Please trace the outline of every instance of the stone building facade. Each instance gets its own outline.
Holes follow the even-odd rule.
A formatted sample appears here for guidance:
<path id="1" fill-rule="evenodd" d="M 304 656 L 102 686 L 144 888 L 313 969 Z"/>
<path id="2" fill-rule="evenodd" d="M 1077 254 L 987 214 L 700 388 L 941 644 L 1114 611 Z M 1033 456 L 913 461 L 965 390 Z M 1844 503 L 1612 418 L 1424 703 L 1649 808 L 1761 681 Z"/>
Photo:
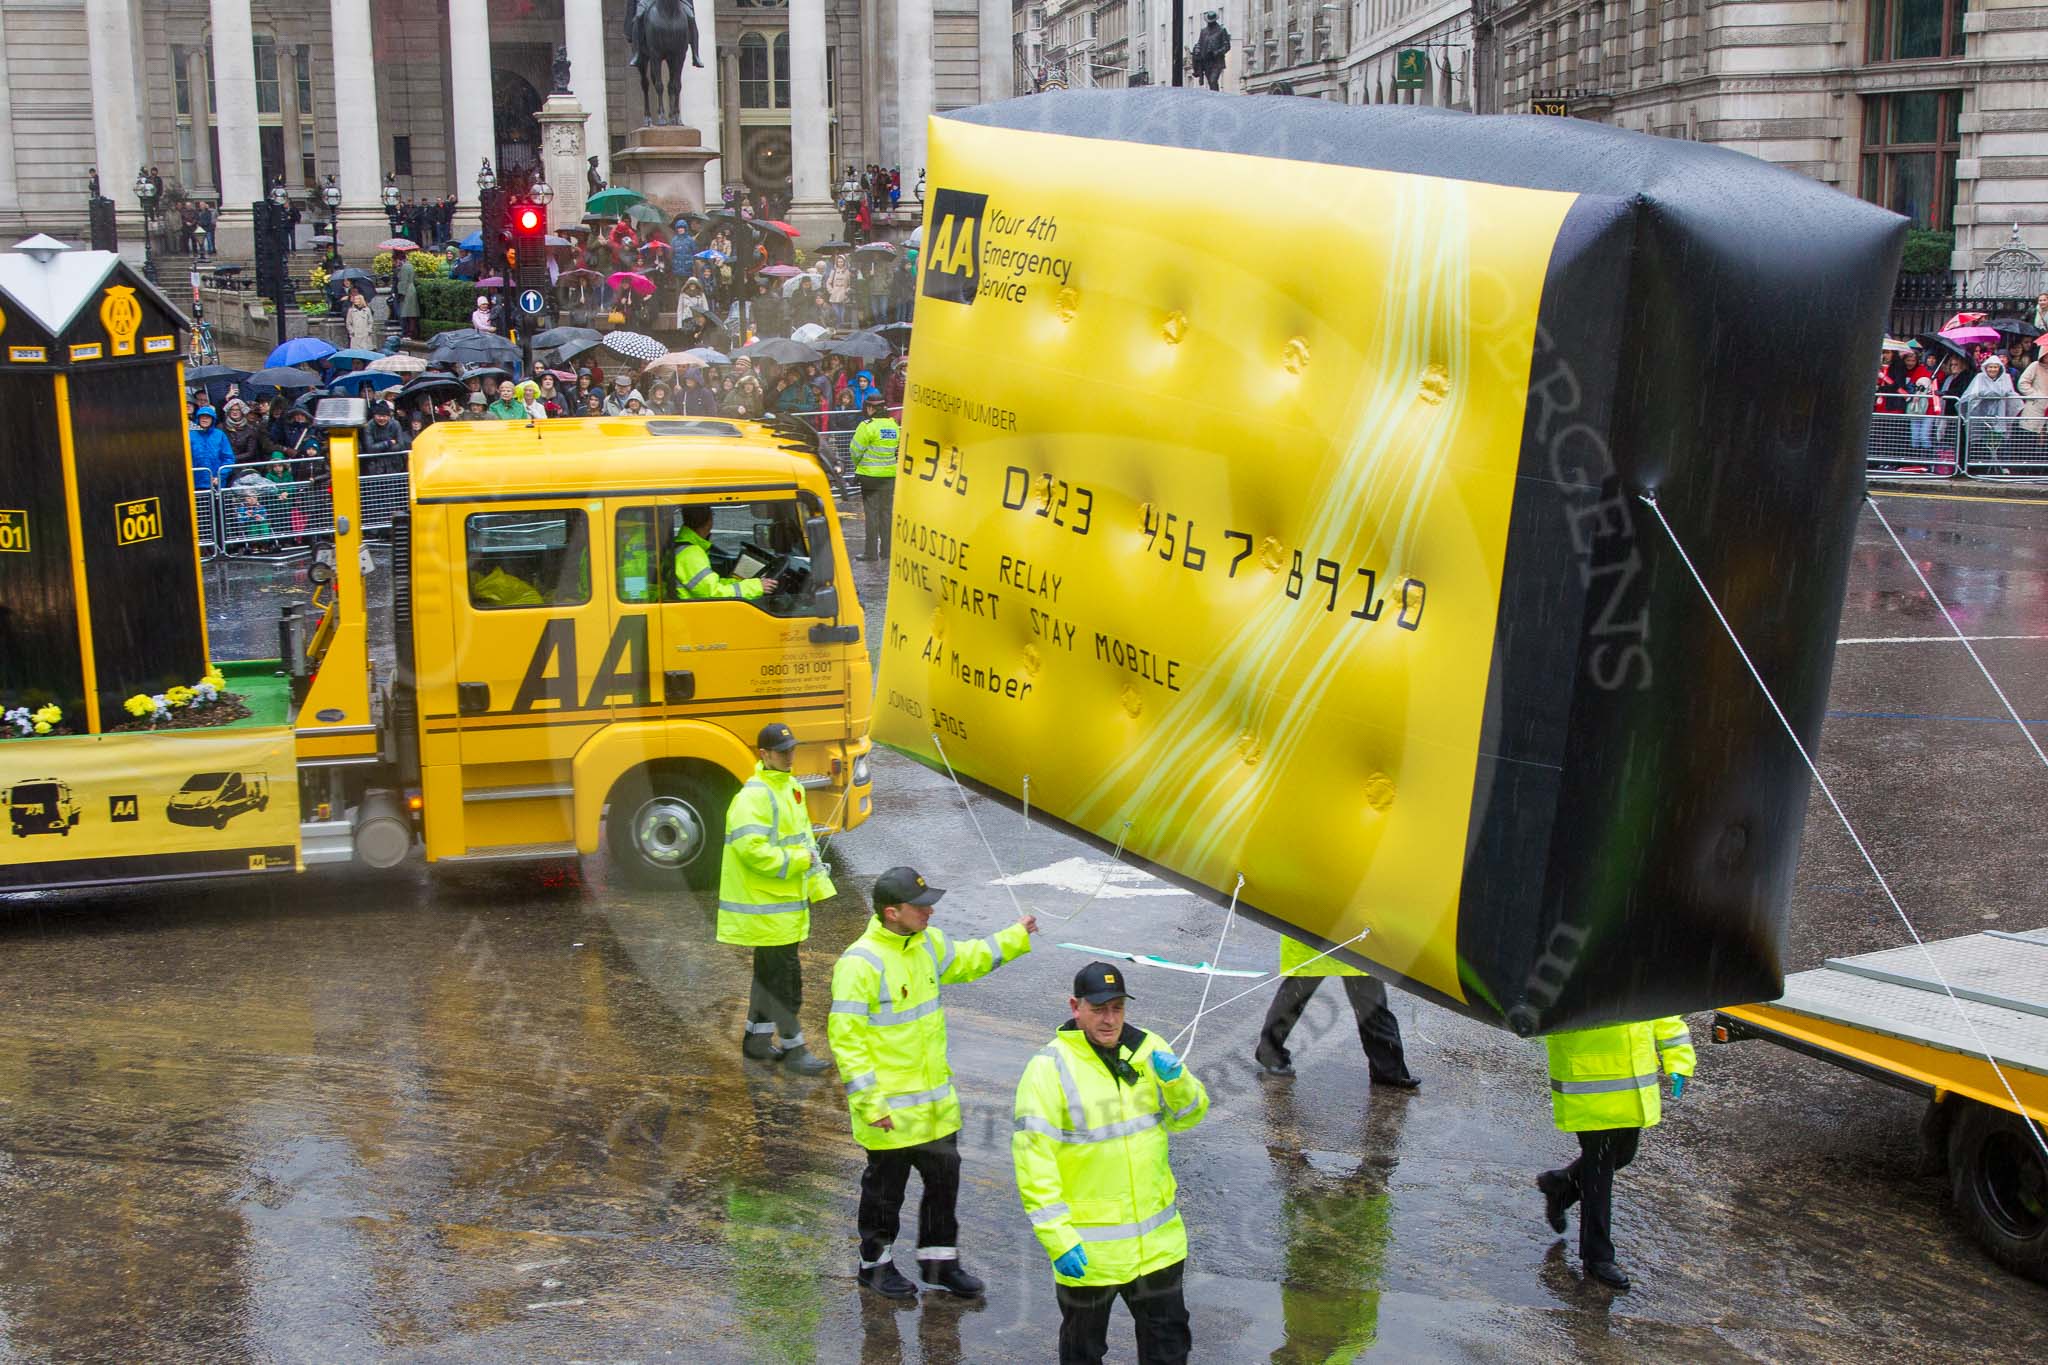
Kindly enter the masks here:
<path id="1" fill-rule="evenodd" d="M 311 197 L 330 173 L 343 191 L 343 244 L 386 235 L 380 193 L 389 174 L 407 199 L 453 195 L 473 212 L 480 161 L 511 167 L 537 159 L 539 131 L 534 116 L 550 89 L 554 49 L 567 47 L 576 95 L 589 114 L 585 138 L 603 166 L 643 120 L 638 75 L 628 65 L 624 0 L 49 0 L 0 0 L 0 230 L 84 231 L 87 169 L 96 166 L 130 238 L 139 207 L 132 187 L 139 166 L 154 165 L 176 191 L 223 204 L 228 235 L 279 173 L 299 197 Z M 828 204 L 845 165 L 900 165 L 908 198 L 924 160 L 924 116 L 1010 94 L 1010 22 L 1005 0 L 695 0 L 705 70 L 685 72 L 682 114 L 721 155 L 707 170 L 713 198 L 725 180 L 787 193 L 814 211 Z M 823 106 L 824 120 L 794 115 Z"/>

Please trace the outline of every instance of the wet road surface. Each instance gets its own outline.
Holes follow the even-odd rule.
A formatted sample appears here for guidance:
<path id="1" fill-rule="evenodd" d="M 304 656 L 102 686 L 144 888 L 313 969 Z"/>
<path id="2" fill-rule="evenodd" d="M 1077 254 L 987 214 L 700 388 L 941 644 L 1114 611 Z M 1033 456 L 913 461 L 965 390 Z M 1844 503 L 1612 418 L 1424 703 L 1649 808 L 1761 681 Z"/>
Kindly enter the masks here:
<path id="1" fill-rule="evenodd" d="M 1240 922 L 1217 954 L 1224 911 L 1118 868 L 1064 836 L 983 804 L 1004 887 L 944 778 L 886 754 L 876 764 L 882 814 L 835 844 L 843 896 L 817 914 L 805 956 L 807 1029 L 822 1040 L 830 961 L 863 927 L 867 884 L 885 866 L 911 861 L 951 891 L 937 922 L 958 934 L 987 934 L 1025 908 L 1080 919 L 1046 926 L 1033 955 L 946 995 L 963 1105 L 962 1255 L 992 1286 L 986 1305 L 885 1306 L 855 1286 L 852 1223 L 860 1164 L 835 1077 L 806 1082 L 739 1059 L 746 973 L 742 953 L 715 945 L 704 906 L 617 887 L 593 858 L 580 885 L 544 887 L 529 876 L 349 878 L 0 901 L 0 1207 L 0 1360 L 420 1360 L 1038 1362 L 1050 1359 L 1057 1318 L 1046 1263 L 1019 1210 L 1008 1164 L 1009 1099 L 1022 1064 L 1062 1018 L 1077 941 L 1270 970 L 1274 936 Z M 1943 1180 L 1916 1174 L 1917 1101 L 1761 1043 L 1713 1049 L 1699 1016 L 1700 1077 L 1617 1183 L 1618 1248 L 1638 1287 L 1621 1297 L 1581 1282 L 1575 1248 L 1548 1232 L 1530 1177 L 1571 1150 L 1551 1126 L 1541 1047 L 1396 994 L 1419 1095 L 1371 1090 L 1340 991 L 1324 988 L 1294 1037 L 1298 1080 L 1262 1079 L 1248 1062 L 1263 993 L 1205 1020 L 1189 1061 L 1213 1095 L 1209 1120 L 1175 1143 L 1198 1360 L 1895 1360 L 2028 1358 L 2048 1339 L 2048 1291 L 1997 1269 L 1950 1212 Z M 2038 870 L 2048 778 L 1869 513 L 1859 534 L 1820 763 L 1924 934 L 2048 925 Z M 2048 736 L 2048 502 L 1885 498 L 1882 507 L 2037 734 Z M 1791 968 L 1903 942 L 1904 933 L 1816 794 L 1793 904 Z M 217 654 L 274 652 L 276 608 L 301 591 L 289 570 L 209 569 Z M 1140 968 L 1133 1020 L 1171 1035 L 1195 1010 L 1201 978 Z M 1131 1360 L 1129 1320 L 1117 1311 L 1111 1359 Z M 880 578 L 862 565 L 864 599 L 879 622 Z"/>

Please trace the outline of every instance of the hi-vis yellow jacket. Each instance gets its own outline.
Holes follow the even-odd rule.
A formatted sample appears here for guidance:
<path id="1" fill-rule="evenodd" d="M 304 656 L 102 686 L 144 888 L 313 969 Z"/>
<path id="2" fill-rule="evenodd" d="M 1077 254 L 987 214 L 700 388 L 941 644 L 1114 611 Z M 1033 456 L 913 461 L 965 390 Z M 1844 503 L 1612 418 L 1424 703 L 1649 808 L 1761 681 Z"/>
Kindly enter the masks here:
<path id="1" fill-rule="evenodd" d="M 856 475 L 864 477 L 894 477 L 896 473 L 901 430 L 895 420 L 886 416 L 864 420 L 857 427 L 849 448 L 854 460 Z"/>
<path id="2" fill-rule="evenodd" d="M 683 526 L 678 533 L 674 558 L 675 579 L 678 591 L 688 599 L 724 598 L 757 599 L 763 595 L 763 584 L 759 578 L 733 579 L 719 575 L 712 566 L 709 554 L 710 542 L 693 530 Z"/>
<path id="3" fill-rule="evenodd" d="M 1177 1186 L 1169 1164 L 1169 1133 L 1190 1130 L 1205 1116 L 1209 1100 L 1204 1086 L 1186 1068 L 1174 1082 L 1161 1082 L 1150 1067 L 1150 1055 L 1166 1046 L 1158 1035 L 1126 1025 L 1117 1052 L 1136 1075 L 1129 1083 L 1114 1076 L 1075 1024 L 1069 1021 L 1027 1065 L 1016 1094 L 1012 1160 L 1023 1207 L 1049 1257 L 1055 1260 L 1078 1243 L 1085 1246 L 1089 1264 L 1081 1277 L 1054 1276 L 1061 1284 L 1117 1285 L 1186 1259 L 1188 1238 L 1175 1203 Z"/>
<path id="4" fill-rule="evenodd" d="M 1344 962 L 1334 955 L 1323 956 L 1320 949 L 1283 936 L 1280 942 L 1280 971 L 1283 976 L 1364 976 L 1368 974 Z"/>
<path id="5" fill-rule="evenodd" d="M 819 862 L 803 789 L 790 774 L 758 764 L 728 807 L 722 856 L 717 941 L 748 946 L 766 946 L 801 942 L 809 936 L 809 904 L 829 899 L 836 890 Z"/>
<path id="6" fill-rule="evenodd" d="M 1690 1077 L 1696 1068 L 1696 1055 L 1683 1019 L 1675 1017 L 1548 1035 L 1547 1040 L 1555 1127 L 1566 1132 L 1655 1126 L 1661 1119 L 1661 1072 Z"/>
<path id="7" fill-rule="evenodd" d="M 989 938 L 953 941 L 934 927 L 909 937 L 891 931 L 873 916 L 865 933 L 842 953 L 834 968 L 828 1034 L 849 1104 L 853 1134 L 866 1149 L 892 1149 L 929 1142 L 960 1129 L 961 1111 L 947 1056 L 947 1030 L 939 986 L 975 980 L 1030 951 L 1030 937 L 1021 924 L 1011 924 Z M 872 1126 L 883 1115 L 892 1119 L 891 1130 Z"/>

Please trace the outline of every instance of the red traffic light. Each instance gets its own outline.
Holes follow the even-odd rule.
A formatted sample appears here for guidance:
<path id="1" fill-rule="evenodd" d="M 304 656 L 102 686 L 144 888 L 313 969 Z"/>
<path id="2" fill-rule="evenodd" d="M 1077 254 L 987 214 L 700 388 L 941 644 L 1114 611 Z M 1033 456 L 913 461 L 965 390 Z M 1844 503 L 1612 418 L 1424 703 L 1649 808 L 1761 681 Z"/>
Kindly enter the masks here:
<path id="1" fill-rule="evenodd" d="M 529 233 L 541 230 L 543 225 L 542 215 L 538 208 L 531 206 L 520 206 L 515 212 L 514 220 L 519 231 Z"/>

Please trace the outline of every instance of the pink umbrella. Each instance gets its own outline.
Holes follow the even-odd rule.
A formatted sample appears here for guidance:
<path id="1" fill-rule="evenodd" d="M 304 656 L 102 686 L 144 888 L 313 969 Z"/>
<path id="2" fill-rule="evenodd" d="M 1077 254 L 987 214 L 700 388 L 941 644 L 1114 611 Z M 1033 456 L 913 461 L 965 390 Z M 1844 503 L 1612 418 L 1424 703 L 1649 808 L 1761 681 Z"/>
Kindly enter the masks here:
<path id="1" fill-rule="evenodd" d="M 420 249 L 418 243 L 403 238 L 391 238 L 377 244 L 376 250 L 397 253 L 409 252 Z"/>
<path id="2" fill-rule="evenodd" d="M 1960 345 L 1986 344 L 1995 345 L 2001 344 L 2004 338 L 1996 329 L 1982 326 L 1964 326 L 1949 330 L 1944 330 L 1940 335 Z"/>
<path id="3" fill-rule="evenodd" d="M 614 289 L 629 288 L 636 294 L 644 296 L 654 293 L 655 286 L 645 275 L 632 272 L 615 272 L 606 278 L 608 286 Z"/>
<path id="4" fill-rule="evenodd" d="M 806 273 L 797 268 L 789 265 L 771 265 L 761 269 L 756 273 L 761 275 L 785 279 L 796 277 Z"/>
<path id="5" fill-rule="evenodd" d="M 504 287 L 506 282 L 502 277 L 496 275 L 480 279 L 476 282 L 478 287 L 489 288 L 499 288 Z"/>

